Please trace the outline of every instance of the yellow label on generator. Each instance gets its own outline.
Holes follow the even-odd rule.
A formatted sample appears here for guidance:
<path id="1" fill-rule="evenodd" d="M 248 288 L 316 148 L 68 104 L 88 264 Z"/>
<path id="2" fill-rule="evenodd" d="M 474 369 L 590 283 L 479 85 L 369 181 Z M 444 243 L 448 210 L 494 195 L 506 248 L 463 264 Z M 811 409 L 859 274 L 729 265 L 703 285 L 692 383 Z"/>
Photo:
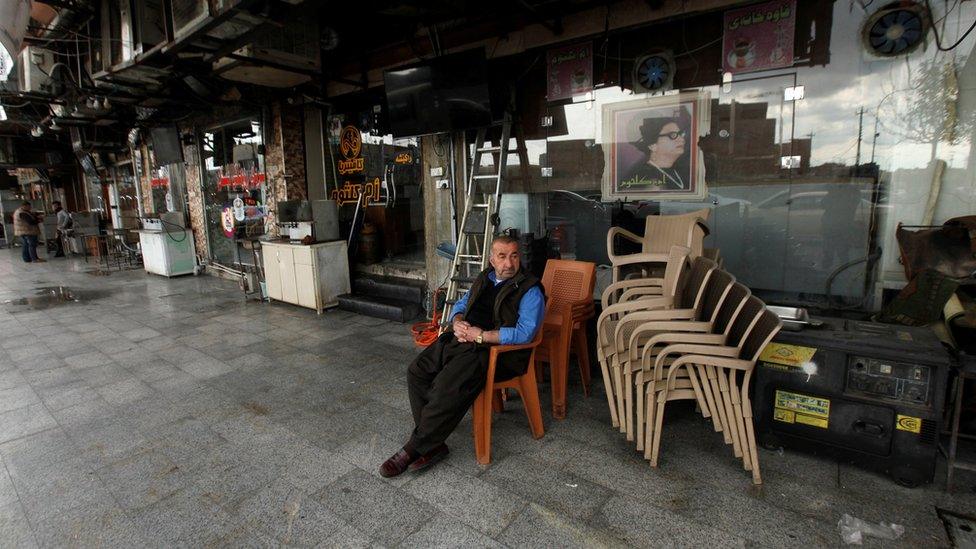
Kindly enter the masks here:
<path id="1" fill-rule="evenodd" d="M 759 360 L 766 362 L 799 368 L 805 362 L 811 360 L 817 349 L 803 346 L 772 342 L 765 347 L 760 355 Z"/>
<path id="2" fill-rule="evenodd" d="M 829 426 L 830 400 L 822 398 L 784 391 L 777 390 L 775 396 L 774 420 L 789 423 L 797 423 L 825 429 Z"/>
<path id="3" fill-rule="evenodd" d="M 917 434 L 919 434 L 921 430 L 921 418 L 901 415 L 897 415 L 896 428 L 899 430 L 911 432 Z"/>

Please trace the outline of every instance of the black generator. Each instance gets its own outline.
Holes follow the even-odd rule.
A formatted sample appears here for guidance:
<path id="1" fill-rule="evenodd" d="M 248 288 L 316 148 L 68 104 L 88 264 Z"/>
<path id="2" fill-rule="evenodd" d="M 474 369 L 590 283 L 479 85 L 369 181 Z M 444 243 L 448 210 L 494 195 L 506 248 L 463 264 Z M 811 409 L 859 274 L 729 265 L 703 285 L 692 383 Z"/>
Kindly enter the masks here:
<path id="1" fill-rule="evenodd" d="M 756 368 L 753 405 L 756 424 L 760 440 L 766 447 L 785 447 L 838 458 L 888 475 L 901 485 L 914 486 L 932 481 L 938 452 L 939 434 L 951 357 L 932 330 L 833 318 L 818 318 L 798 331 L 783 331 L 763 350 Z"/>

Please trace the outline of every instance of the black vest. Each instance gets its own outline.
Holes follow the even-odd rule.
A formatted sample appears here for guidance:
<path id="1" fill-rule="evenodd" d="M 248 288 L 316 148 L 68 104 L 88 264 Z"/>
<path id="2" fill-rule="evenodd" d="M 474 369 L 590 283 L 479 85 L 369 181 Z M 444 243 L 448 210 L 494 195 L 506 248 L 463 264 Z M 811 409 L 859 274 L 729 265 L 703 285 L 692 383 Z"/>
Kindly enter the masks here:
<path id="1" fill-rule="evenodd" d="M 473 325 L 486 330 L 495 330 L 501 327 L 513 327 L 517 325 L 519 305 L 524 294 L 533 287 L 540 284 L 539 279 L 533 275 L 521 270 L 512 278 L 496 285 L 487 276 L 493 269 L 489 268 L 481 273 L 475 280 L 469 292 L 466 310 L 462 318 Z"/>

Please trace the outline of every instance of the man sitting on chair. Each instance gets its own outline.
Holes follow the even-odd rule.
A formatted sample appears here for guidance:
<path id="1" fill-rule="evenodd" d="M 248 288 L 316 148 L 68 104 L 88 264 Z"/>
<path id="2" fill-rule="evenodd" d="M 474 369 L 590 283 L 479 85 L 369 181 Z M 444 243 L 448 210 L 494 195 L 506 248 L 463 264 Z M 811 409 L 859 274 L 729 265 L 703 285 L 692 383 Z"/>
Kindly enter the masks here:
<path id="1" fill-rule="evenodd" d="M 478 275 L 471 288 L 453 307 L 451 327 L 415 358 L 408 369 L 408 390 L 415 426 L 409 441 L 380 466 L 380 474 L 385 477 L 397 476 L 407 470 L 421 470 L 446 457 L 449 451 L 445 442 L 486 385 L 490 345 L 516 345 L 531 342 L 542 324 L 545 308 L 543 291 L 538 278 L 520 269 L 518 241 L 508 236 L 498 236 L 491 243 L 490 267 Z M 500 354 L 497 362 L 495 380 L 503 381 L 525 373 L 532 349 L 526 349 Z"/>

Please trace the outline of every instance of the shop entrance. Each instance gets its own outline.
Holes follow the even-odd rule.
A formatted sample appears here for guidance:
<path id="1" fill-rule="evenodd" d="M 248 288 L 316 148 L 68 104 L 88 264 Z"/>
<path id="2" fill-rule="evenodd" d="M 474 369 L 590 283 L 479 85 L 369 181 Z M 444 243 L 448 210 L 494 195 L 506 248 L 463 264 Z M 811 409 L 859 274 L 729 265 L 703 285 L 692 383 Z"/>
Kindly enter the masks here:
<path id="1" fill-rule="evenodd" d="M 418 139 L 394 139 L 390 136 L 380 136 L 363 135 L 363 155 L 365 159 L 366 184 L 378 187 L 378 200 L 363 200 L 369 204 L 365 207 L 355 255 L 356 270 L 372 274 L 415 277 L 423 277 L 425 272 L 424 239 L 424 212 Z"/>

